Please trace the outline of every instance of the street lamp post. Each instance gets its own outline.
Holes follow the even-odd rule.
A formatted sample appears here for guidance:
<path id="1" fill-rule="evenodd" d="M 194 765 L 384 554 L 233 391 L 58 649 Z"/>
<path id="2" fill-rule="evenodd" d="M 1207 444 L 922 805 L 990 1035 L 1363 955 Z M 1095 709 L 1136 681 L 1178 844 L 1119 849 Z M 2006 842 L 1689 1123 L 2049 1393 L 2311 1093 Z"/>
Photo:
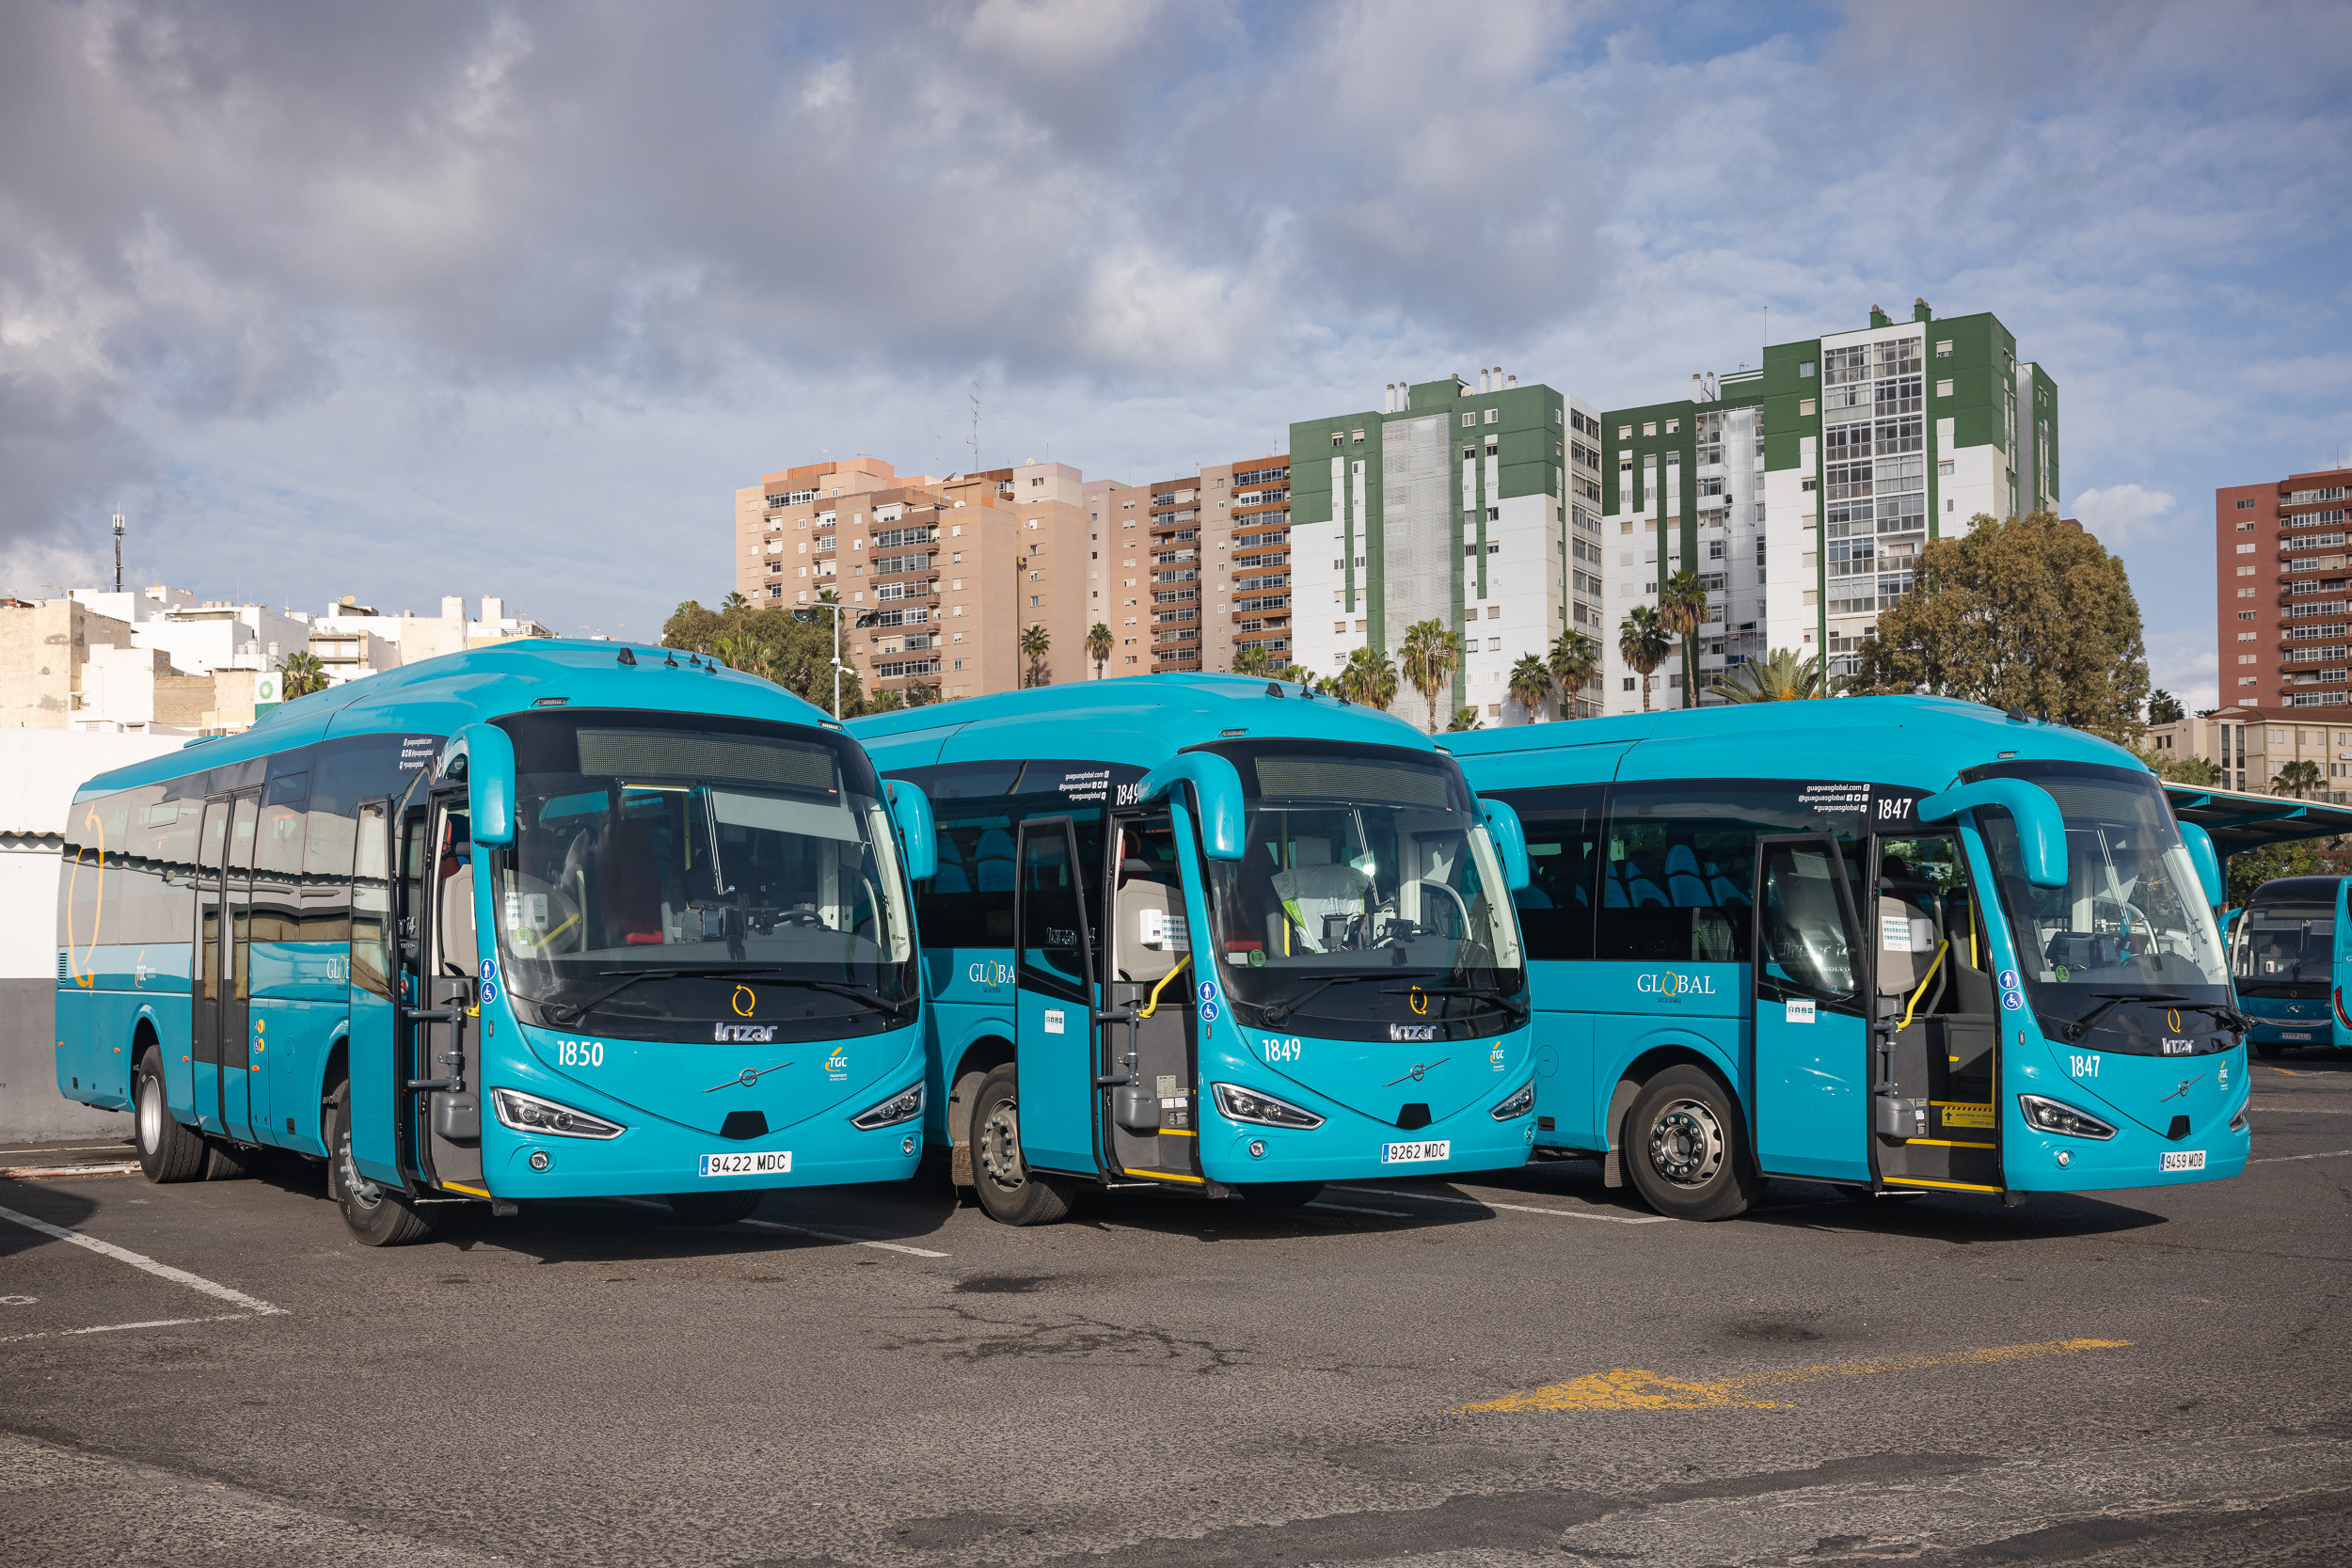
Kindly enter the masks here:
<path id="1" fill-rule="evenodd" d="M 793 611 L 794 620 L 803 624 L 812 623 L 818 610 L 831 610 L 834 644 L 832 661 L 834 680 L 833 717 L 836 721 L 840 719 L 840 678 L 845 667 L 840 659 L 842 619 L 843 611 L 855 610 L 854 627 L 863 628 L 873 624 L 873 612 L 861 610 L 838 601 L 818 600 L 808 605 L 796 607 Z"/>

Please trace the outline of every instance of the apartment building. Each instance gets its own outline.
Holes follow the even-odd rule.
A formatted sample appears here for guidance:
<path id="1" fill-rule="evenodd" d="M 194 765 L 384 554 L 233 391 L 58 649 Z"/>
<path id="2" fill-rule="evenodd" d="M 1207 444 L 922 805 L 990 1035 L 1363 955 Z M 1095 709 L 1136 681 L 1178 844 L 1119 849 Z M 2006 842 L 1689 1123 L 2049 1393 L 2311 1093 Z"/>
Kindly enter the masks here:
<path id="1" fill-rule="evenodd" d="M 1643 682 L 1617 652 L 1618 629 L 1632 604 L 1657 604 L 1660 585 L 1685 567 L 1699 575 L 1709 598 L 1695 661 L 1703 688 L 1726 669 L 1781 649 L 1821 657 L 1831 674 L 1851 673 L 1881 612 L 1911 589 L 1924 544 L 1982 514 L 2002 517 L 2057 509 L 2059 491 L 2058 386 L 2040 365 L 2018 359 L 2015 337 L 1991 313 L 1938 319 L 1923 299 L 1902 322 L 1873 306 L 1866 328 L 1764 347 L 1759 368 L 1693 379 L 1689 398 L 1604 413 L 1604 529 L 1611 589 L 1604 643 L 1608 711 L 1639 711 Z M 1660 668 L 1650 683 L 1653 705 L 1681 705 L 1679 657 Z"/>
<path id="2" fill-rule="evenodd" d="M 2161 763 L 2193 755 L 2214 763 L 2222 769 L 2221 787 L 2257 792 L 2272 791 L 2280 773 L 2291 762 L 2309 761 L 2317 767 L 2321 784 L 2309 797 L 2341 803 L 2352 798 L 2352 715 L 2332 716 L 2298 708 L 2233 705 L 2169 723 L 2151 726 L 2140 744 Z"/>
<path id="3" fill-rule="evenodd" d="M 2221 696 L 2230 703 L 2294 708 L 2352 706 L 2352 571 L 2347 570 L 2346 499 L 2352 495 L 2352 468 L 2334 468 L 2216 491 L 2216 567 Z"/>
<path id="4" fill-rule="evenodd" d="M 1291 579 L 1295 662 L 1328 676 L 1360 645 L 1380 648 L 1394 657 L 1409 626 L 1434 618 L 1461 636 L 1464 656 L 1436 716 L 1441 729 L 1457 707 L 1473 707 L 1483 722 L 1518 722 L 1530 717 L 1507 697 L 1508 671 L 1522 655 L 1544 655 L 1564 629 L 1593 626 L 1600 617 L 1597 554 L 1601 525 L 1590 495 L 1599 487 L 1593 445 L 1579 439 L 1595 422 L 1594 411 L 1543 384 L 1522 385 L 1498 369 L 1385 388 L 1382 407 L 1295 422 L 1291 427 Z M 1398 711 L 1426 723 L 1417 693 L 1400 696 Z"/>

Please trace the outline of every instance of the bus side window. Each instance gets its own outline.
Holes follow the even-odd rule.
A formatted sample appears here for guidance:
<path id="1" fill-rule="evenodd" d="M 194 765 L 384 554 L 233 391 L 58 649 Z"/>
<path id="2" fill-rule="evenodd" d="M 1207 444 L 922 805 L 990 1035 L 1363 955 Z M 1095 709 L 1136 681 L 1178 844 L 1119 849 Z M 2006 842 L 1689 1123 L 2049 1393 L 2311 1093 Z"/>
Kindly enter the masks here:
<path id="1" fill-rule="evenodd" d="M 1603 914 L 1597 932 L 1596 956 L 1603 960 L 1746 962 L 1753 926 L 1755 842 L 1762 834 L 1822 832 L 1823 818 L 1799 806 L 1793 788 L 1786 784 L 1711 781 L 1622 784 L 1609 791 L 1599 872 Z"/>
<path id="2" fill-rule="evenodd" d="M 358 806 L 351 877 L 349 972 L 352 985 L 381 998 L 390 1000 L 391 947 L 389 883 L 388 861 L 389 836 L 384 801 L 372 801 Z"/>
<path id="3" fill-rule="evenodd" d="M 1532 875 L 1530 885 L 1513 895 L 1530 960 L 1585 960 L 1593 958 L 1603 787 L 1596 785 L 1490 792 L 1494 798 L 1511 805 L 1521 818 L 1528 843 Z"/>

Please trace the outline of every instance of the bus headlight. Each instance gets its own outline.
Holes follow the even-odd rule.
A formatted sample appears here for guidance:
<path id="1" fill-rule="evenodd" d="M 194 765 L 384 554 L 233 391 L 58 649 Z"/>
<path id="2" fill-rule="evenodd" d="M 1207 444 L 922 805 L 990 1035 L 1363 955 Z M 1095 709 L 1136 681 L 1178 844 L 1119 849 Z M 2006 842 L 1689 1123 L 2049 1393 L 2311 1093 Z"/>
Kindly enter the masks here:
<path id="1" fill-rule="evenodd" d="M 1490 1114 L 1497 1121 L 1514 1119 L 1528 1114 L 1534 1109 L 1535 1086 L 1532 1079 L 1504 1101 L 1495 1107 Z"/>
<path id="2" fill-rule="evenodd" d="M 490 1092 L 495 1113 L 500 1122 L 510 1129 L 538 1134 L 605 1140 L 616 1137 L 627 1130 L 624 1126 L 554 1101 L 509 1088 L 493 1088 Z"/>
<path id="3" fill-rule="evenodd" d="M 1317 1128 L 1325 1122 L 1325 1117 L 1263 1093 L 1223 1083 L 1214 1083 L 1212 1089 L 1216 1107 L 1230 1120 L 1275 1127 L 1304 1130 Z"/>
<path id="4" fill-rule="evenodd" d="M 2040 1131 L 2070 1136 L 2105 1140 L 2116 1136 L 2116 1129 L 2103 1120 L 2058 1101 L 2037 1095 L 2024 1094 L 2018 1097 L 2021 1111 L 2028 1125 Z"/>
<path id="5" fill-rule="evenodd" d="M 852 1125 L 862 1130 L 873 1130 L 899 1124 L 920 1116 L 925 1104 L 925 1087 L 919 1084 L 902 1091 L 851 1117 Z"/>

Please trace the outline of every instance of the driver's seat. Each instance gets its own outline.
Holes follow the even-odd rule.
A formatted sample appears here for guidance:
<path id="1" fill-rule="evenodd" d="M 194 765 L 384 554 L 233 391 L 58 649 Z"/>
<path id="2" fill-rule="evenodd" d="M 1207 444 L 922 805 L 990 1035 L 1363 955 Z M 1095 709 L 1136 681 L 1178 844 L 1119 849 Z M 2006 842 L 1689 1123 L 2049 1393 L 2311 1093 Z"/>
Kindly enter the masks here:
<path id="1" fill-rule="evenodd" d="M 1277 953 L 1330 951 L 1325 942 L 1326 922 L 1334 915 L 1359 918 L 1369 915 L 1373 878 L 1349 863 L 1299 864 L 1273 874 L 1270 880 L 1280 908 L 1269 916 L 1269 947 Z"/>

